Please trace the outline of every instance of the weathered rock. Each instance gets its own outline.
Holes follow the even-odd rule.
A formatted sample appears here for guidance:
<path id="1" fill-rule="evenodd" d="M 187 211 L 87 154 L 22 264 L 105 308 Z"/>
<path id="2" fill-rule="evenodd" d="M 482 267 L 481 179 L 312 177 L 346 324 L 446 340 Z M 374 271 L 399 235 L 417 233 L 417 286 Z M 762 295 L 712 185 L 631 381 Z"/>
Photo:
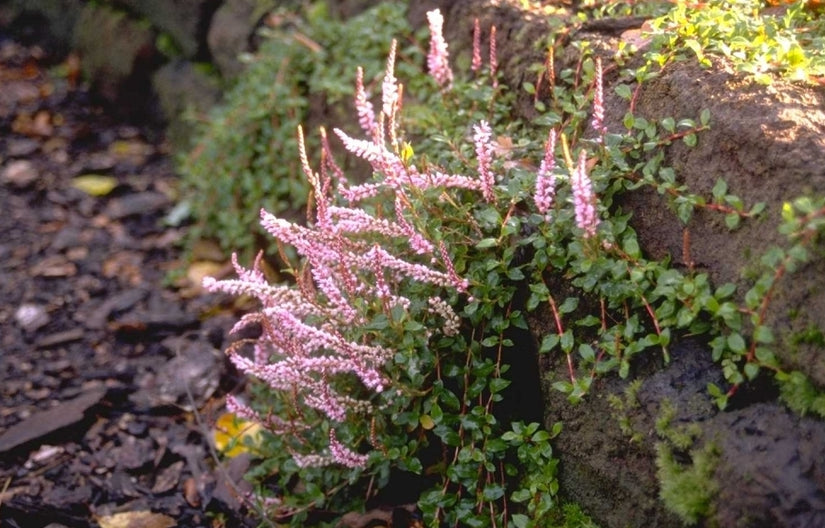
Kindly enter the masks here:
<path id="1" fill-rule="evenodd" d="M 767 526 L 800 527 L 825 526 L 825 458 L 821 455 L 825 443 L 825 425 L 821 421 L 795 416 L 778 405 L 764 403 L 754 405 L 740 411 L 719 414 L 703 428 L 704 441 L 713 443 L 722 452 L 714 476 L 720 490 L 714 503 L 712 519 L 720 526 Z"/>
<path id="2" fill-rule="evenodd" d="M 155 46 L 155 33 L 151 28 L 112 8 L 96 4 L 86 4 L 79 16 L 73 32 L 73 45 L 80 55 L 83 72 L 91 80 L 94 87 L 107 100 L 114 103 L 129 101 L 129 108 L 141 111 L 147 99 L 151 95 L 150 74 L 159 64 L 160 56 Z"/>
<path id="3" fill-rule="evenodd" d="M 773 246 L 789 247 L 788 239 L 778 232 L 783 203 L 805 196 L 825 194 L 825 170 L 821 167 L 825 153 L 825 92 L 778 80 L 767 88 L 736 74 L 722 60 L 715 60 L 712 68 L 706 69 L 690 61 L 672 65 L 657 78 L 642 86 L 637 101 L 636 114 L 652 121 L 667 117 L 696 119 L 703 108 L 710 109 L 711 129 L 701 133 L 695 149 L 676 142 L 668 148 L 666 160 L 692 192 L 709 197 L 716 181 L 721 178 L 727 182 L 730 193 L 740 197 L 747 206 L 763 201 L 767 205 L 764 217 L 754 221 L 744 221 L 739 229 L 730 232 L 724 224 L 723 215 L 713 211 L 698 211 L 688 226 L 691 243 L 690 259 L 718 285 L 728 282 L 738 283 L 740 303 L 750 284 L 741 277 L 757 268 L 760 256 Z M 774 348 L 784 368 L 802 372 L 821 388 L 825 388 L 825 361 L 817 344 L 807 344 L 797 336 L 811 330 L 825 331 L 825 260 L 816 259 L 811 263 L 780 279 L 773 293 L 765 322 L 777 333 L 778 343 Z M 645 250 L 654 258 L 672 257 L 678 262 L 683 260 L 683 226 L 655 190 L 627 193 L 621 205 L 635 214 L 631 221 Z M 612 96 L 607 104 L 611 129 L 622 130 L 621 119 L 628 105 Z"/>
<path id="4" fill-rule="evenodd" d="M 238 75 L 244 68 L 243 64 L 237 59 L 240 54 L 249 50 L 251 39 L 262 16 L 270 9 L 276 5 L 276 1 L 237 0 L 230 2 L 224 2 L 213 15 L 207 38 L 207 42 L 215 64 L 224 78 L 232 78 Z"/>
<path id="5" fill-rule="evenodd" d="M 45 37 L 46 42 L 58 53 L 68 51 L 68 46 L 71 40 L 76 21 L 85 3 L 81 0 L 11 0 L 1 7 L 8 10 L 9 27 L 19 31 L 36 31 L 41 32 L 40 37 Z M 34 35 L 28 35 L 31 39 Z"/>
<path id="6" fill-rule="evenodd" d="M 106 214 L 113 219 L 120 220 L 131 216 L 151 214 L 156 212 L 168 206 L 170 200 L 165 194 L 151 191 L 144 191 L 146 192 L 133 193 L 111 201 L 106 210 Z"/>
<path id="7" fill-rule="evenodd" d="M 204 113 L 218 102 L 221 96 L 220 84 L 214 75 L 209 75 L 190 61 L 176 60 L 168 63 L 160 68 L 153 76 L 152 83 L 165 118 L 171 124 L 167 129 L 167 136 L 173 147 L 180 151 L 185 151 L 192 133 L 192 125 L 184 120 L 185 111 L 193 111 L 199 113 Z"/>
<path id="8" fill-rule="evenodd" d="M 184 56 L 191 58 L 197 57 L 204 47 L 206 33 L 211 17 L 222 0 L 114 0 L 121 6 L 147 20 L 154 26 L 172 37 Z"/>

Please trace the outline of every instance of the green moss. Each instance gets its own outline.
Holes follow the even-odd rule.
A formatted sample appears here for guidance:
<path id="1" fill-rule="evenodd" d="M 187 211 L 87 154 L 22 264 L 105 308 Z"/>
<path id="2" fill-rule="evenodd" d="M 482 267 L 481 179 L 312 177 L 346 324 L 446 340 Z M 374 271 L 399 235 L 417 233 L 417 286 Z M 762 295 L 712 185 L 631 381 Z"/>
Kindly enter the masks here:
<path id="1" fill-rule="evenodd" d="M 664 439 L 671 445 L 681 450 L 687 450 L 701 434 L 701 429 L 697 423 L 691 423 L 680 426 L 674 426 L 673 422 L 677 414 L 677 407 L 672 404 L 668 399 L 664 399 L 661 404 L 659 414 L 656 421 L 656 431 L 659 437 Z"/>
<path id="2" fill-rule="evenodd" d="M 559 508 L 556 515 L 549 521 L 548 528 L 599 528 L 597 524 L 584 512 L 579 504 L 575 503 L 566 503 Z"/>
<path id="3" fill-rule="evenodd" d="M 620 429 L 623 434 L 630 438 L 631 442 L 640 443 L 643 438 L 643 434 L 633 429 L 630 413 L 633 409 L 637 409 L 640 405 L 638 398 L 638 392 L 642 384 L 642 379 L 637 379 L 630 383 L 625 389 L 623 398 L 614 394 L 608 395 L 608 401 L 610 406 L 613 411 L 612 416 L 617 420 Z"/>
<path id="4" fill-rule="evenodd" d="M 789 373 L 781 373 L 777 374 L 776 378 L 779 383 L 780 393 L 781 400 L 790 408 L 795 412 L 803 416 L 807 414 L 812 413 L 825 418 L 825 392 L 817 389 L 806 375 L 798 371 L 794 371 Z"/>
<path id="5" fill-rule="evenodd" d="M 714 496 L 718 493 L 719 487 L 713 477 L 714 469 L 718 462 L 719 456 L 718 448 L 711 443 L 690 452 L 691 464 L 681 464 L 675 459 L 671 445 L 666 442 L 658 442 L 656 448 L 657 477 L 660 483 L 660 496 L 667 508 L 679 516 L 683 522 L 690 525 L 695 524 L 712 513 Z"/>
<path id="6" fill-rule="evenodd" d="M 823 334 L 822 330 L 814 325 L 809 325 L 806 329 L 791 336 L 791 342 L 792 346 L 807 345 L 812 345 L 820 347 L 825 347 L 825 334 Z"/>

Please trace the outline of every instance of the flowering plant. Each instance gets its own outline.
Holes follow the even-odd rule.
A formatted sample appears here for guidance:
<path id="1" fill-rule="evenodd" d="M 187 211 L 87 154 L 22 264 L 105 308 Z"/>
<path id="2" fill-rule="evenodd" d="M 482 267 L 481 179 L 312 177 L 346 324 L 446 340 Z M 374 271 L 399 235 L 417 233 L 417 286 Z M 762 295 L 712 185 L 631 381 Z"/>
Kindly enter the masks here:
<path id="1" fill-rule="evenodd" d="M 643 257 L 626 215 L 606 216 L 613 194 L 637 183 L 637 168 L 651 166 L 639 153 L 651 149 L 631 134 L 611 134 L 605 125 L 601 61 L 582 55 L 576 75 L 556 79 L 551 59 L 545 73 L 554 106 L 548 112 L 532 85 L 543 126 L 539 136 L 510 117 L 507 88 L 498 84 L 495 27 L 489 31 L 489 65 L 482 68 L 480 24 L 475 24 L 470 82 L 453 75 L 439 11 L 427 13 L 431 36 L 427 62 L 433 98 L 413 110 L 424 124 L 414 152 L 400 123 L 405 91 L 395 75 L 396 43 L 392 42 L 381 85 L 380 110 L 375 111 L 360 68 L 356 72 L 354 105 L 363 138 L 339 128 L 333 132 L 348 153 L 370 166 L 373 177 L 369 181 L 350 182 L 322 128 L 317 171 L 310 162 L 300 128 L 298 138 L 300 167 L 311 189 L 311 219 L 305 227 L 261 210 L 261 225 L 283 246 L 292 246 L 299 260 L 280 253 L 295 282 L 270 285 L 259 260 L 248 270 L 234 260 L 238 279 L 204 281 L 208 290 L 257 297 L 262 309 L 243 317 L 236 328 L 257 325 L 263 330 L 258 340 L 238 342 L 227 351 L 238 369 L 261 381 L 251 405 L 229 396 L 228 405 L 237 415 L 263 424 L 271 433 L 263 449 L 269 455 L 256 470 L 259 477 L 277 477 L 279 493 L 270 498 L 272 515 L 300 526 L 313 510 L 345 511 L 372 499 L 401 473 L 418 475 L 421 485 L 408 500 L 417 501 L 428 525 L 539 526 L 552 509 L 557 488 L 551 440 L 561 427 L 541 428 L 541 409 L 506 414 L 498 410 L 517 387 L 511 386 L 513 365 L 535 362 L 524 312 L 547 305 L 554 327 L 539 345 L 538 353 L 562 352 L 570 378 L 554 385 L 575 400 L 583 398 L 596 374 L 614 371 L 626 377 L 632 357 L 649 347 L 660 348 L 666 360 L 671 326 L 693 328 L 697 314 L 676 323 L 670 315 L 677 303 L 691 304 L 676 291 L 654 288 L 661 276 L 678 281 L 677 273 Z M 523 134 L 522 153 L 539 161 L 514 160 L 505 145 L 515 134 Z M 564 280 L 569 296 L 562 300 L 547 284 Z M 518 386 L 538 385 L 534 363 Z M 594 308 L 596 312 L 569 323 L 569 314 Z M 470 116 L 470 122 L 456 123 L 456 116 Z M 700 126 L 679 133 L 696 134 Z"/>

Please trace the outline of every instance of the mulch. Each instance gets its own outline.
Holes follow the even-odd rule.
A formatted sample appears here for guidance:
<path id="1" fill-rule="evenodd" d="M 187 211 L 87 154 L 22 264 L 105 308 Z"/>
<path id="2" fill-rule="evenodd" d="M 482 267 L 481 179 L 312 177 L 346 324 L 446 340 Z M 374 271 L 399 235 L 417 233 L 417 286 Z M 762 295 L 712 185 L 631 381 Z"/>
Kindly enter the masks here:
<path id="1" fill-rule="evenodd" d="M 221 352 L 227 345 L 227 332 L 236 316 L 223 300 L 171 279 L 180 267 L 180 243 L 186 228 L 176 220 L 177 176 L 161 130 L 148 124 L 123 122 L 95 103 L 77 80 L 71 61 L 55 63 L 39 48 L 0 40 L 0 388 L 0 527 L 72 527 L 132 525 L 137 526 L 257 526 L 236 489 L 246 463 L 242 460 L 228 468 L 217 462 L 210 447 L 211 425 L 222 410 L 223 396 L 241 383 Z M 111 192 L 90 192 L 77 188 L 78 175 L 100 179 L 115 178 Z"/>

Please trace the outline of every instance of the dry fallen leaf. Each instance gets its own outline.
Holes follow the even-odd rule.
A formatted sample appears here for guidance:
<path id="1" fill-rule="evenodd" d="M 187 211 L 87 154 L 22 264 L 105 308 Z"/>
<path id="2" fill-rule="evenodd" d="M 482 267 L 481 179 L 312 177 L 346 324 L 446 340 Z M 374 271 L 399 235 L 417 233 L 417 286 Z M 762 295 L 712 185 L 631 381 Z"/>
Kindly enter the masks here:
<path id="1" fill-rule="evenodd" d="M 171 528 L 177 526 L 176 520 L 163 514 L 155 513 L 148 511 L 135 511 L 131 512 L 125 512 L 96 518 L 101 528 Z"/>
<path id="2" fill-rule="evenodd" d="M 114 177 L 96 174 L 87 174 L 75 177 L 72 181 L 72 186 L 92 196 L 104 196 L 110 193 L 118 184 L 118 180 Z"/>
<path id="3" fill-rule="evenodd" d="M 231 413 L 224 413 L 217 419 L 214 430 L 214 441 L 216 449 L 222 452 L 228 457 L 234 457 L 249 450 L 248 443 L 250 438 L 253 446 L 260 441 L 260 434 L 262 427 L 258 424 L 238 418 L 237 416 Z"/>

